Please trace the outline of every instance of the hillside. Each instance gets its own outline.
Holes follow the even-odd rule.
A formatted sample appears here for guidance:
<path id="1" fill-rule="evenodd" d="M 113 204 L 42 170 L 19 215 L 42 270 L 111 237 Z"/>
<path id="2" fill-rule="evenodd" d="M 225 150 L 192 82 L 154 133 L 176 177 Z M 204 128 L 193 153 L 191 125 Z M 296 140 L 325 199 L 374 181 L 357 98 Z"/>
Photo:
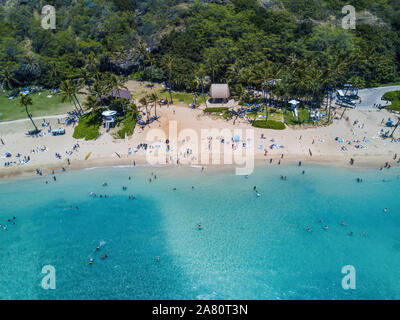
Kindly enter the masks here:
<path id="1" fill-rule="evenodd" d="M 344 30 L 340 27 L 342 15 L 341 8 L 348 2 L 340 0 L 170 0 L 117 0 L 31 1 L 1 0 L 0 5 L 0 54 L 1 80 L 4 87 L 36 83 L 49 87 L 57 87 L 63 79 L 76 77 L 84 67 L 94 63 L 100 70 L 129 75 L 156 81 L 170 80 L 175 88 L 194 89 L 198 78 L 209 76 L 215 81 L 228 81 L 233 84 L 249 84 L 244 78 L 249 77 L 263 63 L 281 70 L 283 66 L 304 66 L 305 70 L 320 70 L 332 76 L 332 72 L 339 74 L 337 82 L 353 82 L 361 87 L 399 81 L 400 41 L 400 3 L 395 0 L 360 0 L 352 2 L 360 15 L 356 30 Z M 45 4 L 55 5 L 57 12 L 57 30 L 41 29 L 39 12 Z"/>

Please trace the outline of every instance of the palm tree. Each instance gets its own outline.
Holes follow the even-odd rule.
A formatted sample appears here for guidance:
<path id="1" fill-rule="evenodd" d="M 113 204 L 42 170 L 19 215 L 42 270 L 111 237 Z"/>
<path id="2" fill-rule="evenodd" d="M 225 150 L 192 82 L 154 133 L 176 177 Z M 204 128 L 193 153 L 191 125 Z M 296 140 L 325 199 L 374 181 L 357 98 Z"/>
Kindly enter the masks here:
<path id="1" fill-rule="evenodd" d="M 176 61 L 175 63 L 175 58 L 171 55 L 167 54 L 164 58 L 162 62 L 164 67 L 167 71 L 168 72 L 169 92 L 171 102 L 169 103 L 173 104 L 172 89 L 172 73 L 175 67 Z"/>
<path id="2" fill-rule="evenodd" d="M 85 92 L 80 91 L 84 86 L 84 85 L 83 81 L 78 80 L 78 81 L 73 82 L 73 94 L 74 98 L 78 105 L 81 113 L 83 113 L 83 109 L 78 99 L 78 95 L 81 94 L 85 94 Z"/>
<path id="3" fill-rule="evenodd" d="M 82 112 L 77 106 L 76 101 L 75 101 L 77 89 L 76 87 L 71 80 L 64 80 L 61 84 L 59 90 L 60 88 L 60 93 L 62 98 L 62 102 L 64 102 L 68 100 L 74 104 L 74 107 L 76 112 L 78 116 L 81 116 Z"/>
<path id="4" fill-rule="evenodd" d="M 0 79 L 2 86 L 8 88 L 6 89 L 11 90 L 13 86 L 13 83 L 18 83 L 13 74 L 8 67 L 5 67 L 0 73 Z"/>
<path id="5" fill-rule="evenodd" d="M 83 85 L 88 86 L 90 91 L 90 87 L 94 81 L 94 79 L 92 75 L 88 70 L 86 67 L 85 68 L 81 68 L 78 75 L 78 78 L 82 81 Z"/>
<path id="6" fill-rule="evenodd" d="M 147 117 L 147 123 L 149 123 L 149 116 L 148 105 L 149 103 L 146 97 L 142 97 L 139 101 L 142 106 L 143 107 L 145 108 Z"/>
<path id="7" fill-rule="evenodd" d="M 107 90 L 108 90 L 107 86 L 105 82 L 97 79 L 94 79 L 94 81 L 92 85 L 89 89 L 91 94 L 96 96 L 98 97 L 101 104 L 104 108 L 105 104 L 104 106 L 103 96 L 107 94 Z"/>
<path id="8" fill-rule="evenodd" d="M 156 93 L 151 93 L 149 97 L 149 103 L 153 103 L 154 104 L 155 112 L 155 116 L 157 116 L 156 107 L 157 107 L 158 97 Z"/>
<path id="9" fill-rule="evenodd" d="M 391 134 L 390 137 L 393 138 L 394 133 L 399 126 L 400 124 L 400 117 L 398 117 L 398 119 L 397 124 L 396 124 L 394 129 Z"/>
<path id="10" fill-rule="evenodd" d="M 23 64 L 24 64 L 24 71 L 32 75 L 35 82 L 40 74 L 41 71 L 39 63 L 33 55 L 27 55 L 24 60 L 25 60 Z"/>
<path id="11" fill-rule="evenodd" d="M 215 76 L 218 72 L 221 66 L 216 56 L 209 54 L 206 58 L 206 63 L 208 71 L 211 73 L 212 77 L 212 82 L 216 81 L 215 80 Z"/>
<path id="12" fill-rule="evenodd" d="M 99 101 L 97 97 L 93 95 L 88 95 L 84 104 L 85 110 L 89 111 L 89 110 L 94 114 L 98 110 L 99 106 Z"/>
<path id="13" fill-rule="evenodd" d="M 240 63 L 236 62 L 228 67 L 227 70 L 227 80 L 229 84 L 235 84 L 239 82 L 240 82 L 241 78 L 240 77 L 241 73 L 242 75 L 243 69 L 239 64 Z"/>
<path id="14" fill-rule="evenodd" d="M 28 96 L 21 96 L 20 101 L 20 105 L 26 108 L 25 109 L 25 110 L 35 129 L 35 133 L 38 133 L 39 131 L 39 130 L 33 120 L 31 115 L 28 110 L 28 106 L 29 106 L 33 105 L 32 98 Z"/>
<path id="15" fill-rule="evenodd" d="M 127 109 L 128 113 L 131 113 L 132 114 L 132 118 L 135 119 L 136 119 L 137 116 L 139 111 L 137 105 L 134 103 L 130 103 L 129 105 L 128 103 Z"/>
<path id="16" fill-rule="evenodd" d="M 195 82 L 197 86 L 201 87 L 201 92 L 205 102 L 207 108 L 207 99 L 205 95 L 205 86 L 210 84 L 210 78 L 206 73 L 205 67 L 202 63 L 196 73 L 195 78 Z"/>

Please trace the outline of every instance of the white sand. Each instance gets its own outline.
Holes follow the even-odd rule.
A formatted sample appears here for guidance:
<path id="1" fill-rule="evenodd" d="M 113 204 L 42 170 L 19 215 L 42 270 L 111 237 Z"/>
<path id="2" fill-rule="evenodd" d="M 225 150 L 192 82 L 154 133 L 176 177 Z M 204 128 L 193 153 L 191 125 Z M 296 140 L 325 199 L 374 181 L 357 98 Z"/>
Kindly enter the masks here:
<path id="1" fill-rule="evenodd" d="M 174 105 L 169 107 L 156 108 L 161 118 L 143 130 L 137 125 L 134 135 L 124 140 L 114 140 L 109 134 L 102 131 L 102 135 L 95 141 L 78 141 L 72 138 L 73 126 L 57 125 L 57 118 L 48 119 L 53 129 L 61 127 L 66 128 L 66 135 L 54 137 L 50 135 L 38 138 L 27 137 L 24 133 L 33 128 L 29 120 L 4 123 L 0 123 L 0 137 L 5 142 L 5 146 L 0 145 L 0 155 L 4 156 L 5 152 L 11 152 L 12 158 L 0 159 L 0 177 L 14 176 L 23 173 L 33 175 L 36 168 L 43 169 L 44 174 L 50 174 L 52 169 L 59 169 L 64 166 L 67 170 L 87 167 L 117 165 L 132 165 L 134 161 L 138 164 L 147 163 L 144 150 L 128 155 L 129 147 L 133 149 L 141 143 L 159 145 L 164 149 L 166 143 L 156 143 L 145 139 L 147 133 L 153 129 L 162 129 L 170 140 L 168 132 L 170 120 L 177 121 L 178 133 L 183 129 L 192 129 L 198 133 L 200 145 L 201 130 L 214 128 L 219 130 L 226 128 L 231 130 L 238 129 L 253 129 L 250 125 L 242 120 L 233 125 L 233 121 L 226 122 L 222 119 L 217 119 L 204 115 L 201 110 L 194 110 L 185 106 Z M 387 162 L 394 166 L 396 162 L 393 158 L 396 153 L 400 154 L 400 142 L 391 142 L 391 138 L 385 140 L 378 136 L 378 132 L 382 128 L 381 121 L 390 117 L 395 121 L 395 116 L 384 110 L 365 111 L 353 110 L 347 110 L 344 119 L 334 121 L 331 126 L 307 129 L 288 129 L 280 131 L 261 129 L 254 129 L 255 141 L 251 141 L 255 147 L 255 160 L 269 163 L 270 158 L 274 159 L 273 166 L 284 154 L 282 164 L 301 161 L 305 164 L 310 162 L 340 166 L 349 166 L 349 159 L 354 157 L 356 166 L 379 167 Z M 31 157 L 29 164 L 4 167 L 4 161 L 19 161 L 16 157 L 17 153 Z M 45 146 L 49 151 L 33 154 L 29 152 L 39 146 Z M 77 142 L 80 146 L 79 151 L 74 151 L 72 155 L 67 156 L 65 151 L 70 151 Z M 284 149 L 269 149 L 273 143 L 284 145 Z M 190 156 L 185 158 L 183 154 L 178 154 L 181 163 L 194 157 Z M 354 148 L 357 144 L 365 145 L 368 149 Z M 343 139 L 344 143 L 335 142 L 335 136 Z M 61 154 L 62 160 L 55 158 L 56 151 Z M 90 158 L 85 161 L 85 156 L 92 151 Z M 394 136 L 400 137 L 400 127 Z M 342 151 L 340 146 L 345 146 L 348 151 Z M 369 143 L 362 141 L 364 137 L 370 140 Z M 71 166 L 67 165 L 67 158 L 71 160 Z M 359 121 L 358 125 L 352 126 L 355 120 Z M 265 148 L 268 152 L 267 156 L 263 156 Z M 177 148 L 184 146 L 180 141 Z M 261 139 L 262 132 L 267 139 Z M 352 141 L 351 145 L 346 144 L 347 140 Z M 364 123 L 363 129 L 358 127 Z M 262 149 L 258 149 L 258 145 L 262 145 Z M 353 141 L 359 139 L 359 144 Z M 309 149 L 313 153 L 310 157 Z M 172 160 L 176 166 L 176 159 Z M 349 121 L 344 120 L 349 116 Z M 274 138 L 274 142 L 269 141 Z"/>

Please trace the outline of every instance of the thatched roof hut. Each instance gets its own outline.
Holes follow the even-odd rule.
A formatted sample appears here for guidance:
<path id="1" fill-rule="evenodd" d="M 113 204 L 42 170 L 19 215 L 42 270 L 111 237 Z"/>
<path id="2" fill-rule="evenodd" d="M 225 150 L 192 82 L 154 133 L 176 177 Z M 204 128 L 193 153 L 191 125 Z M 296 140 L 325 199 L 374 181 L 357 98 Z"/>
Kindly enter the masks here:
<path id="1" fill-rule="evenodd" d="M 212 84 L 210 90 L 210 96 L 213 101 L 223 100 L 224 101 L 228 100 L 230 97 L 230 92 L 228 84 Z"/>

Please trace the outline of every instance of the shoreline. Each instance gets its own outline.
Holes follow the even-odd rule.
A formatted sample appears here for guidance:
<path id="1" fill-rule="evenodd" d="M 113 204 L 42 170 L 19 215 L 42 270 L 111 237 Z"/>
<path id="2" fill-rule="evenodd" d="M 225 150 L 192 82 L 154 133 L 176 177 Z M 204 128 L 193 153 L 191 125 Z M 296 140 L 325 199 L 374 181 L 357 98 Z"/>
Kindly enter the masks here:
<path id="1" fill-rule="evenodd" d="M 0 146 L 0 155 L 4 158 L 0 163 L 0 179 L 11 179 L 15 177 L 29 177 L 36 176 L 35 169 L 42 169 L 44 176 L 50 175 L 53 169 L 57 174 L 63 166 L 67 171 L 98 167 L 126 166 L 141 165 L 151 166 L 146 159 L 146 151 L 140 150 L 139 145 L 146 144 L 151 155 L 156 156 L 156 151 L 167 147 L 166 139 L 173 141 L 171 152 L 161 156 L 161 162 L 167 157 L 170 164 L 158 164 L 164 167 L 203 166 L 220 170 L 244 167 L 244 165 L 226 164 L 213 165 L 213 161 L 219 157 L 218 164 L 223 162 L 226 148 L 239 151 L 243 156 L 250 150 L 255 153 L 249 157 L 249 161 L 254 161 L 255 166 L 275 166 L 283 154 L 281 165 L 296 165 L 301 161 L 303 165 L 314 165 L 355 169 L 378 169 L 387 163 L 394 168 L 400 165 L 396 162 L 400 159 L 400 142 L 394 142 L 389 139 L 383 139 L 380 135 L 382 131 L 392 130 L 384 126 L 385 120 L 394 116 L 385 110 L 378 111 L 347 110 L 346 118 L 342 119 L 336 117 L 330 126 L 310 128 L 287 128 L 283 131 L 254 128 L 247 121 L 239 120 L 235 123 L 206 115 L 200 110 L 177 105 L 171 105 L 158 108 L 159 120 L 143 128 L 136 126 L 133 135 L 124 139 L 115 139 L 101 127 L 99 139 L 87 141 L 72 138 L 74 127 L 58 124 L 55 117 L 48 117 L 48 121 L 53 128 L 63 127 L 66 135 L 54 137 L 48 134 L 37 138 L 28 137 L 24 134 L 29 130 L 31 124 L 29 120 L 6 123 L 0 123 L 0 136 L 6 144 Z M 14 164 L 10 167 L 2 166 L 8 161 L 18 162 L 17 154 L 30 157 L 30 161 L 23 165 Z M 222 144 L 223 130 L 233 135 Z M 3 157 L 6 152 L 12 153 L 11 159 Z M 235 135 L 239 135 L 239 140 L 230 141 Z M 355 160 L 354 165 L 350 165 L 350 158 Z M 231 154 L 228 158 L 235 164 Z M 251 149 L 241 145 L 249 144 Z M 54 155 L 60 154 L 61 160 Z M 214 141 L 210 149 L 210 140 Z M 400 129 L 395 136 L 399 137 Z M 66 162 L 69 158 L 71 165 Z M 272 165 L 268 162 L 273 159 Z"/>
<path id="2" fill-rule="evenodd" d="M 166 168 L 172 170 L 178 168 L 188 168 L 199 169 L 203 167 L 207 170 L 231 170 L 234 172 L 236 168 L 244 167 L 233 164 L 199 164 L 195 163 L 187 164 L 150 164 L 146 161 L 145 156 L 128 159 L 117 159 L 110 158 L 94 159 L 90 161 L 80 160 L 76 160 L 69 165 L 49 164 L 42 165 L 40 168 L 43 172 L 42 176 L 36 174 L 35 170 L 37 166 L 29 165 L 22 167 L 4 169 L 0 170 L 0 180 L 12 180 L 29 178 L 52 177 L 52 169 L 58 175 L 63 167 L 69 172 L 74 172 L 82 170 L 89 170 L 113 168 L 117 169 L 132 168 Z M 332 156 L 327 159 L 322 159 L 322 157 L 287 155 L 286 154 L 282 160 L 280 155 L 274 155 L 261 158 L 254 159 L 254 171 L 248 175 L 254 174 L 256 169 L 261 168 L 275 167 L 298 166 L 300 160 L 303 166 L 315 166 L 353 170 L 378 170 L 384 163 L 389 162 L 392 168 L 398 168 L 400 165 L 394 160 L 388 161 L 389 155 L 372 155 L 360 157 L 354 156 L 355 163 L 350 166 L 349 159 L 342 157 Z M 274 161 L 270 165 L 270 158 Z M 281 159 L 281 164 L 276 163 Z M 132 162 L 136 161 L 136 166 Z"/>

